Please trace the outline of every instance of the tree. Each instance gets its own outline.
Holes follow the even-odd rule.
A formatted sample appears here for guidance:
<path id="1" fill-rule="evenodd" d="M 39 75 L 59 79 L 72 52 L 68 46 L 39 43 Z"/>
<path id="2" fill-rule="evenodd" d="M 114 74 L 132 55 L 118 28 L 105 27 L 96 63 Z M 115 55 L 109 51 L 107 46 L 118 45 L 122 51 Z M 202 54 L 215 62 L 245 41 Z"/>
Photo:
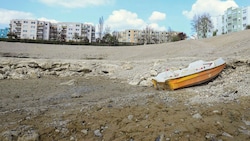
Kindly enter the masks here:
<path id="1" fill-rule="evenodd" d="M 170 41 L 174 42 L 177 41 L 184 40 L 188 37 L 187 36 L 185 33 L 181 32 L 176 35 L 172 36 L 172 40 Z"/>
<path id="2" fill-rule="evenodd" d="M 102 39 L 103 28 L 104 22 L 103 17 L 100 17 L 99 20 L 98 28 L 99 32 L 99 39 Z"/>
<path id="3" fill-rule="evenodd" d="M 248 29 L 250 29 L 250 25 L 247 25 L 246 27 L 246 31 Z"/>
<path id="4" fill-rule="evenodd" d="M 113 35 L 113 36 L 109 33 L 108 33 L 104 35 L 103 38 L 102 42 L 107 43 L 110 45 L 114 45 L 118 42 L 118 38 L 117 40 L 116 36 Z"/>
<path id="5" fill-rule="evenodd" d="M 13 32 L 9 32 L 7 35 L 9 39 L 17 39 L 19 37 Z"/>
<path id="6" fill-rule="evenodd" d="M 211 31 L 213 27 L 212 20 L 211 22 L 211 17 L 208 13 L 204 13 L 201 15 L 196 15 L 194 16 L 191 24 L 194 31 L 197 33 L 198 37 L 205 38 L 207 38 L 207 33 Z"/>
<path id="7" fill-rule="evenodd" d="M 169 42 L 173 41 L 174 36 L 175 36 L 173 31 L 170 26 L 168 29 L 168 40 Z"/>
<path id="8" fill-rule="evenodd" d="M 139 42 L 145 44 L 151 44 L 157 42 L 156 36 L 154 30 L 148 26 L 146 26 L 146 27 L 142 32 L 139 38 Z"/>
<path id="9" fill-rule="evenodd" d="M 111 30 L 110 26 L 106 26 L 105 29 L 104 34 L 107 35 L 105 34 L 110 34 Z"/>
<path id="10" fill-rule="evenodd" d="M 75 32 L 73 36 L 73 39 L 75 39 L 75 41 L 78 41 L 80 38 L 79 34 Z"/>
<path id="11" fill-rule="evenodd" d="M 84 24 L 81 30 L 82 39 L 85 39 L 87 37 L 88 33 L 88 27 L 85 25 Z"/>

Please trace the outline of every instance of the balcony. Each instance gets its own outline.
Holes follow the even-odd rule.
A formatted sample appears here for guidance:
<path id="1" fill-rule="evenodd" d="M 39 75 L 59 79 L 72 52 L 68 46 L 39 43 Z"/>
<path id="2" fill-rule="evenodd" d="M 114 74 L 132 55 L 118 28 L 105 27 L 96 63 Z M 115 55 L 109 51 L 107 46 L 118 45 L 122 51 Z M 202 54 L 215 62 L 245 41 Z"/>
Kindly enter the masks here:
<path id="1" fill-rule="evenodd" d="M 21 23 L 16 23 L 17 26 L 21 26 Z"/>

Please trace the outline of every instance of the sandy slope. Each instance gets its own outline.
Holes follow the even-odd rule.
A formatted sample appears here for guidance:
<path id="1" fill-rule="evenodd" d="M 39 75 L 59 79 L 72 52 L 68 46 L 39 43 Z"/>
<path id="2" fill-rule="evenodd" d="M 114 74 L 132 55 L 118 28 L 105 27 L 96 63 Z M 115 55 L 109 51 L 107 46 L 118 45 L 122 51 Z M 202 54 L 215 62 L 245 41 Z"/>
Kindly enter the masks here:
<path id="1" fill-rule="evenodd" d="M 0 42 L 0 52 L 19 53 L 25 54 L 31 57 L 41 58 L 60 59 L 74 59 L 97 58 L 102 58 L 106 60 L 134 60 L 163 59 L 171 57 L 201 57 L 199 58 L 208 57 L 215 57 L 219 56 L 224 57 L 231 57 L 239 55 L 243 57 L 249 55 L 249 40 L 250 30 L 245 30 L 245 31 L 214 37 L 208 39 L 196 40 L 188 40 L 179 42 L 162 44 L 141 46 L 121 47 L 108 47 L 86 46 L 77 46 L 55 45 L 26 44 L 24 43 L 10 43 Z"/>

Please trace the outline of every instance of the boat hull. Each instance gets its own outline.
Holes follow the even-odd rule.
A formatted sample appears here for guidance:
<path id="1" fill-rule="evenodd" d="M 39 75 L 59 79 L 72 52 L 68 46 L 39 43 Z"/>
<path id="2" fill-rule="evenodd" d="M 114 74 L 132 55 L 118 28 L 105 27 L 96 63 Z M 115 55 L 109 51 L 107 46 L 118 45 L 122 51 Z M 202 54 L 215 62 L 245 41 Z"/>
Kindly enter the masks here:
<path id="1" fill-rule="evenodd" d="M 179 78 L 171 79 L 166 81 L 165 84 L 167 84 L 169 88 L 169 89 L 174 90 L 181 88 L 197 85 L 205 82 L 209 81 L 219 75 L 220 72 L 225 68 L 226 64 L 223 64 L 219 66 L 214 68 L 197 73 L 186 76 Z"/>

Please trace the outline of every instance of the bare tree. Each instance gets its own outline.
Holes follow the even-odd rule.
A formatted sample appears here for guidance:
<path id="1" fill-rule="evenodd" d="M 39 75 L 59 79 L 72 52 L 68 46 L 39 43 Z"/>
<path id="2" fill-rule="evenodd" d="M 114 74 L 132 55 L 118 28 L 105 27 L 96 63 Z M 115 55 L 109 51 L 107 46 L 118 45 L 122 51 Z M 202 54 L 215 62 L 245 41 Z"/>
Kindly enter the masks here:
<path id="1" fill-rule="evenodd" d="M 73 39 L 77 42 L 80 38 L 79 34 L 75 32 L 73 36 Z"/>
<path id="2" fill-rule="evenodd" d="M 169 27 L 168 30 L 168 39 L 167 39 L 170 43 L 173 39 L 174 35 L 174 33 L 171 27 Z"/>
<path id="3" fill-rule="evenodd" d="M 106 26 L 105 29 L 104 34 L 110 34 L 111 30 L 110 26 Z"/>
<path id="4" fill-rule="evenodd" d="M 211 17 L 208 13 L 204 13 L 201 15 L 196 15 L 194 16 L 191 24 L 194 31 L 197 33 L 198 37 L 205 38 L 207 38 L 207 33 L 212 31 L 210 30 L 213 28 L 212 19 L 211 21 Z"/>
<path id="5" fill-rule="evenodd" d="M 99 20 L 98 28 L 99 30 L 99 38 L 102 39 L 103 28 L 104 22 L 103 17 L 100 17 Z"/>
<path id="6" fill-rule="evenodd" d="M 146 27 L 142 32 L 139 38 L 139 42 L 145 44 L 150 44 L 154 43 L 156 39 L 154 38 L 156 37 L 154 31 L 151 27 L 147 26 Z"/>

